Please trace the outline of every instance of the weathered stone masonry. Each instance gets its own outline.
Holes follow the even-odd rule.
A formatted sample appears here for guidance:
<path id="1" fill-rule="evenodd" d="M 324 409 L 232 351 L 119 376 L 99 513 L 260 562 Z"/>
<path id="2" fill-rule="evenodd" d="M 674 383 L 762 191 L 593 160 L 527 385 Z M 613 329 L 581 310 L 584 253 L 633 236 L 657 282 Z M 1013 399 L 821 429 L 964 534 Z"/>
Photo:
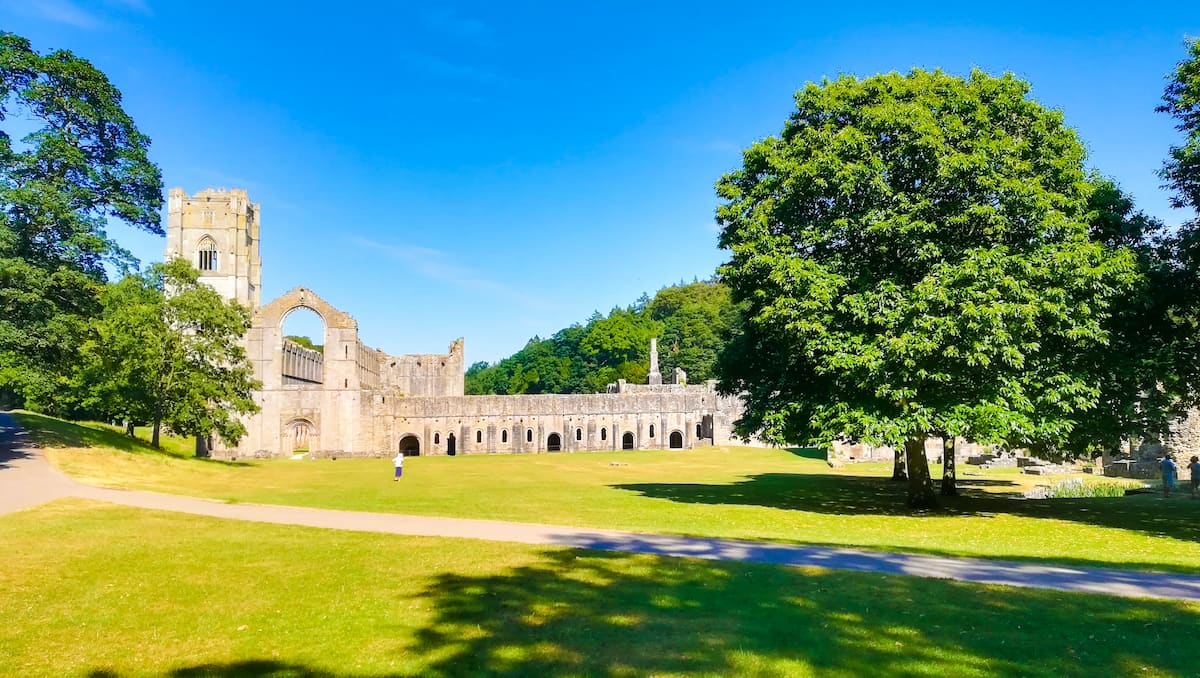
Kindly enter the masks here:
<path id="1" fill-rule="evenodd" d="M 265 305 L 259 305 L 261 267 L 258 251 L 260 205 L 250 204 L 245 192 L 207 189 L 190 198 L 179 188 L 169 193 L 167 256 L 186 256 L 202 271 L 202 279 L 227 297 L 247 305 L 253 312 L 251 328 L 243 341 L 261 388 L 254 396 L 262 411 L 246 419 L 247 435 L 234 447 L 215 441 L 213 457 L 278 457 L 303 452 L 316 456 L 389 456 L 400 450 L 410 454 L 464 454 L 674 448 L 733 442 L 732 424 L 741 411 L 738 399 L 718 396 L 713 384 L 686 385 L 680 372 L 674 384 L 662 384 L 656 360 L 651 363 L 652 385 L 613 384 L 605 394 L 563 395 L 465 396 L 464 340 L 453 341 L 446 354 L 390 355 L 361 343 L 356 321 L 306 288 L 297 287 Z M 283 338 L 283 324 L 290 313 L 302 307 L 314 311 L 324 323 L 323 349 L 317 353 Z"/>

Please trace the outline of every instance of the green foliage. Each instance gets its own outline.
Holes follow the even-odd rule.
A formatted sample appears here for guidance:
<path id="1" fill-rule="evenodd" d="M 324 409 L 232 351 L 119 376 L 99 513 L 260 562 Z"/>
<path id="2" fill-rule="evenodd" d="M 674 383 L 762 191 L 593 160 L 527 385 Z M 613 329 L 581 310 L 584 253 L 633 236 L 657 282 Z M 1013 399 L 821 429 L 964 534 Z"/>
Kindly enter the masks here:
<path id="1" fill-rule="evenodd" d="M 1126 248 L 1134 254 L 1138 276 L 1135 285 L 1115 303 L 1104 325 L 1109 338 L 1104 351 L 1080 352 L 1076 357 L 1075 368 L 1092 374 L 1100 393 L 1095 407 L 1075 415 L 1079 422 L 1061 448 L 1049 447 L 1037 451 L 1044 456 L 1093 457 L 1105 451 L 1117 449 L 1123 439 L 1160 439 L 1167 434 L 1170 422 L 1197 405 L 1196 396 L 1200 378 L 1200 353 L 1195 330 L 1195 292 L 1191 290 L 1200 260 L 1183 257 L 1178 234 L 1169 234 L 1160 222 L 1136 210 L 1130 197 L 1111 181 L 1093 175 L 1088 205 L 1092 239 L 1111 248 Z"/>
<path id="2" fill-rule="evenodd" d="M 205 437 L 215 433 L 233 444 L 246 432 L 238 416 L 257 411 L 250 392 L 258 386 L 239 340 L 249 326 L 249 311 L 199 282 L 198 273 L 186 260 L 176 259 L 153 267 L 145 275 L 130 275 L 107 289 L 103 296 L 104 309 L 93 336 L 84 344 L 83 365 L 76 379 L 89 407 L 118 418 L 155 423 L 153 443 L 157 446 L 159 425 L 164 422 L 175 434 Z"/>
<path id="3" fill-rule="evenodd" d="M 719 364 L 724 390 L 749 394 L 741 433 L 761 432 L 769 441 L 825 443 L 833 438 L 905 447 L 909 457 L 911 504 L 933 503 L 919 440 L 942 433 L 1015 446 L 1066 439 L 1079 413 L 1094 406 L 1099 394 L 1090 373 L 1077 365 L 1079 355 L 1104 350 L 1110 305 L 1138 280 L 1132 253 L 1090 239 L 1083 147 L 1058 114 L 1027 98 L 1029 86 L 1011 75 L 995 78 L 977 71 L 966 80 L 934 70 L 860 78 L 849 76 L 808 86 L 796 95 L 797 107 L 780 136 L 766 138 L 744 151 L 744 167 L 719 180 L 721 245 L 732 251 L 732 260 L 719 270 L 736 298 L 749 304 L 743 328 Z"/>
<path id="4" fill-rule="evenodd" d="M 313 340 L 306 336 L 288 335 L 283 338 L 310 350 L 319 351 L 323 351 L 323 345 L 314 343 Z"/>
<path id="5" fill-rule="evenodd" d="M 475 363 L 466 371 L 466 392 L 471 394 L 572 393 L 602 392 L 607 384 L 623 379 L 632 383 L 645 383 L 648 366 L 650 338 L 659 338 L 660 370 L 666 376 L 676 367 L 684 369 L 692 383 L 712 378 L 716 357 L 738 316 L 727 288 L 716 282 L 696 282 L 662 289 L 651 299 L 645 294 L 631 307 L 614 309 L 606 316 L 595 313 L 585 325 L 571 325 L 545 340 L 535 337 L 520 351 L 494 365 Z"/>
<path id="6" fill-rule="evenodd" d="M 1055 483 L 1048 488 L 1047 499 L 1105 498 L 1124 498 L 1126 491 L 1126 486 L 1109 482 L 1084 483 L 1081 479 L 1069 479 Z"/>
<path id="7" fill-rule="evenodd" d="M 1192 39 L 1187 46 L 1187 57 L 1178 64 L 1164 93 L 1164 102 L 1157 110 L 1168 114 L 1176 120 L 1176 127 L 1184 136 L 1183 144 L 1170 148 L 1170 155 L 1161 172 L 1161 176 L 1175 192 L 1172 198 L 1172 206 L 1179 208 L 1189 208 L 1200 213 L 1200 39 Z"/>
<path id="8" fill-rule="evenodd" d="M 10 391 L 33 407 L 50 408 L 62 402 L 61 390 L 77 359 L 88 321 L 99 314 L 106 259 L 125 266 L 132 259 L 105 235 L 105 220 L 115 218 L 155 234 L 163 233 L 159 221 L 162 191 L 160 171 L 147 157 L 149 142 L 121 107 L 121 95 L 101 71 L 65 50 L 40 56 L 23 37 L 0 32 L 0 122 L 6 123 L 0 131 L 0 391 Z M 35 122 L 35 130 L 15 141 L 8 124 L 14 115 Z"/>

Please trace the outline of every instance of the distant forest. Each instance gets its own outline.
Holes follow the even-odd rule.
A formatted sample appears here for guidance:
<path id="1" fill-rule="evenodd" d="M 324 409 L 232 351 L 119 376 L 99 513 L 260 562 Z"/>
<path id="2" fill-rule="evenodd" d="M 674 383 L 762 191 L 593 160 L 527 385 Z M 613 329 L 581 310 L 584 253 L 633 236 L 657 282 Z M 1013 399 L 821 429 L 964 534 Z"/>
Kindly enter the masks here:
<path id="1" fill-rule="evenodd" d="M 645 383 L 649 362 L 649 341 L 658 337 L 659 367 L 666 380 L 676 366 L 686 371 L 689 383 L 697 383 L 715 377 L 714 370 L 717 356 L 737 322 L 738 314 L 727 287 L 718 282 L 704 281 L 663 288 L 651 299 L 645 294 L 634 304 L 625 308 L 614 308 L 606 317 L 597 312 L 584 324 L 574 324 L 545 339 L 535 336 L 517 353 L 494 364 L 479 362 L 472 364 L 466 372 L 466 394 L 492 394 L 585 393 L 602 392 L 608 384 L 623 378 L 632 383 Z"/>

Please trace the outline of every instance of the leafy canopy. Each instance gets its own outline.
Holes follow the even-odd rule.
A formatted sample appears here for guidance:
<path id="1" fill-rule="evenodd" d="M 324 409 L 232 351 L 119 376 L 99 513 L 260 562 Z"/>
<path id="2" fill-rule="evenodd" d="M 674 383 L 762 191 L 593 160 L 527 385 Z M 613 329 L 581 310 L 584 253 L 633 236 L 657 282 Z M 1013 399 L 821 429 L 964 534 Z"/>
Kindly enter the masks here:
<path id="1" fill-rule="evenodd" d="M 797 107 L 780 135 L 757 142 L 744 152 L 744 167 L 719 180 L 721 243 L 733 256 L 719 271 L 737 299 L 748 304 L 743 331 L 731 342 L 719 365 L 724 390 L 747 393 L 747 413 L 738 426 L 743 435 L 758 432 L 774 442 L 851 440 L 896 446 L 931 435 L 958 435 L 985 442 L 1023 443 L 1063 439 L 1073 429 L 1076 414 L 1095 406 L 1099 389 L 1073 356 L 1104 349 L 1110 304 L 1138 279 L 1129 251 L 1106 246 L 1089 238 L 1088 199 L 1092 189 L 1083 170 L 1084 149 L 1060 116 L 1028 98 L 1029 86 L 1011 75 L 995 78 L 976 70 L 967 80 L 934 70 L 860 78 L 848 76 L 807 86 L 796 95 Z"/>
<path id="2" fill-rule="evenodd" d="M 84 404 L 115 417 L 155 424 L 155 445 L 161 423 L 177 434 L 204 437 L 216 433 L 234 445 L 246 431 L 238 416 L 258 411 L 250 393 L 259 387 L 240 340 L 249 326 L 249 311 L 235 301 L 223 299 L 215 290 L 199 282 L 199 273 L 184 259 L 175 259 L 139 275 L 130 275 L 105 290 L 103 315 L 96 323 L 94 337 L 85 344 L 84 365 L 78 380 L 91 399 Z"/>
<path id="3" fill-rule="evenodd" d="M 105 235 L 106 219 L 116 218 L 155 234 L 163 233 L 158 219 L 163 193 L 159 169 L 147 157 L 149 142 L 121 106 L 121 95 L 101 71 L 65 50 L 39 55 L 25 38 L 0 32 L 0 304 L 0 390 L 11 389 L 33 404 L 47 405 L 64 382 L 76 360 L 88 320 L 100 313 L 99 294 L 105 279 L 104 261 L 108 259 L 127 264 L 131 259 Z M 12 136 L 18 120 L 21 127 L 32 120 L 35 129 L 17 140 Z"/>

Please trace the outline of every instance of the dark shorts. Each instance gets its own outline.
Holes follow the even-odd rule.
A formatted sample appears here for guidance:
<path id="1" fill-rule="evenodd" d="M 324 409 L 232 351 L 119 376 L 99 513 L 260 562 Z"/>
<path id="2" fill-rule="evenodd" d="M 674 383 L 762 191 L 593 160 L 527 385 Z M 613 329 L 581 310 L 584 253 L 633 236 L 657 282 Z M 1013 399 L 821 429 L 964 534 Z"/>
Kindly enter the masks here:
<path id="1" fill-rule="evenodd" d="M 395 470 L 395 477 L 401 477 L 402 475 L 402 467 L 396 467 Z"/>

